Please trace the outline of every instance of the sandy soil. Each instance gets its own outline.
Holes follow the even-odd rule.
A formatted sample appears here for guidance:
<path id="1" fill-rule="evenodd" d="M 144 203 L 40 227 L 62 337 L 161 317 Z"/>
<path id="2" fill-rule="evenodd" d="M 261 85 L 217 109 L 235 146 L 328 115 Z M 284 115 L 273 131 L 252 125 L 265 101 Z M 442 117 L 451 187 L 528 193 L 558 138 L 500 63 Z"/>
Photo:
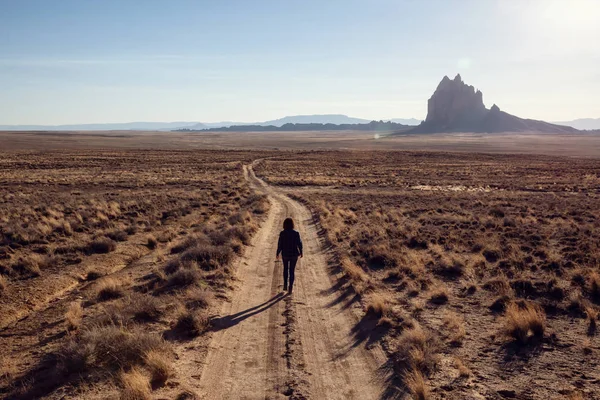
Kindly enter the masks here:
<path id="1" fill-rule="evenodd" d="M 272 205 L 268 218 L 254 238 L 253 245 L 240 262 L 238 273 L 242 283 L 230 302 L 224 303 L 220 319 L 216 321 L 218 331 L 213 335 L 201 374 L 193 372 L 198 368 L 192 361 L 195 357 L 192 351 L 184 356 L 191 361 L 182 363 L 190 369 L 179 371 L 179 375 L 191 378 L 185 383 L 205 399 L 274 399 L 278 398 L 351 399 L 379 399 L 384 392 L 385 376 L 381 372 L 386 357 L 378 346 L 367 347 L 360 333 L 355 333 L 358 320 L 358 311 L 336 291 L 336 283 L 330 276 L 327 258 L 308 209 L 276 191 L 257 178 L 250 165 L 247 169 L 247 175 L 257 190 L 268 194 Z M 305 254 L 298 264 L 294 292 L 290 297 L 282 291 L 281 263 L 275 260 L 277 236 L 283 219 L 289 216 L 294 218 L 304 242 Z"/>

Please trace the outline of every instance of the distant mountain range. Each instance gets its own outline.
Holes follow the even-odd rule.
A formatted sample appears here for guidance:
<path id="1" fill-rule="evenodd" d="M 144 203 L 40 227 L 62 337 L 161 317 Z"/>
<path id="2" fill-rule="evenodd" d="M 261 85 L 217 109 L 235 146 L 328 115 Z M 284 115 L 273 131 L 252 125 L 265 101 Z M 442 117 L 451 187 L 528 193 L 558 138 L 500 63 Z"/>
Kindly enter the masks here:
<path id="1" fill-rule="evenodd" d="M 326 114 L 324 115 L 306 115 L 288 116 L 279 119 L 267 121 L 259 124 L 260 125 L 282 126 L 286 124 L 337 124 L 335 125 L 344 124 L 360 124 L 369 122 L 372 120 L 351 117 L 339 114 Z"/>
<path id="2" fill-rule="evenodd" d="M 585 118 L 583 119 L 578 119 L 570 121 L 554 122 L 555 124 L 564 125 L 570 126 L 580 130 L 600 130 L 600 118 Z"/>
<path id="3" fill-rule="evenodd" d="M 445 76 L 439 84 L 432 96 L 428 101 L 428 111 L 426 119 L 418 126 L 407 132 L 408 133 L 475 132 L 493 133 L 500 132 L 523 132 L 560 133 L 574 133 L 579 131 L 571 126 L 553 124 L 543 121 L 521 118 L 502 111 L 495 103 L 489 110 L 484 105 L 482 92 L 463 82 L 459 74 L 452 80 Z"/>
<path id="4" fill-rule="evenodd" d="M 280 126 L 272 125 L 235 125 L 224 127 L 200 129 L 190 127 L 178 129 L 178 131 L 201 131 L 224 132 L 272 132 L 295 131 L 358 131 L 387 132 L 399 132 L 413 127 L 389 121 L 371 121 L 368 123 L 354 123 L 344 124 L 322 123 L 286 123 Z"/>
<path id="5" fill-rule="evenodd" d="M 168 131 L 179 128 L 199 124 L 196 122 L 141 122 L 119 123 L 78 124 L 62 125 L 0 125 L 0 130 L 9 131 L 95 131 L 118 130 L 159 130 Z"/>
<path id="6" fill-rule="evenodd" d="M 236 122 L 228 121 L 213 123 L 199 123 L 189 126 L 182 126 L 183 129 L 200 130 L 218 128 L 240 127 L 259 126 L 265 127 L 270 126 L 281 127 L 287 124 L 331 124 L 338 125 L 361 124 L 368 124 L 373 120 L 351 117 L 340 114 L 324 114 L 322 115 L 304 115 L 288 116 L 278 119 L 261 122 L 255 122 L 251 123 L 245 122 Z M 396 118 L 394 119 L 384 119 L 383 122 L 393 122 L 398 124 L 416 126 L 422 121 L 413 118 L 405 119 Z"/>
<path id="7" fill-rule="evenodd" d="M 423 121 L 418 119 L 412 118 L 407 119 L 397 118 L 393 118 L 395 119 L 383 120 L 384 121 L 388 121 L 401 124 L 403 125 L 416 126 L 418 125 Z"/>
<path id="8" fill-rule="evenodd" d="M 339 114 L 326 114 L 324 115 L 306 115 L 288 116 L 279 119 L 261 122 L 241 122 L 225 121 L 212 123 L 183 121 L 173 122 L 142 122 L 120 123 L 79 124 L 61 125 L 0 125 L 0 130 L 11 131 L 92 131 L 115 130 L 147 130 L 168 131 L 180 129 L 200 130 L 212 128 L 220 128 L 234 126 L 245 126 L 249 125 L 266 126 L 273 126 L 280 127 L 286 124 L 334 124 L 338 125 L 349 124 L 366 124 L 372 120 L 351 117 Z M 413 118 L 409 119 L 396 119 L 383 120 L 405 125 L 418 125 L 421 121 Z"/>
<path id="9" fill-rule="evenodd" d="M 224 121 L 211 123 L 193 121 L 153 122 L 108 123 L 86 124 L 52 125 L 0 125 L 0 131 L 92 131 L 131 130 L 168 131 L 184 129 L 195 130 L 202 130 L 216 128 L 259 126 L 265 127 L 270 126 L 281 127 L 287 124 L 331 124 L 338 125 L 369 124 L 371 120 L 352 117 L 340 114 L 325 114 L 323 115 L 304 115 L 288 116 L 278 119 L 261 122 L 244 122 Z M 482 125 L 477 129 L 486 131 L 491 130 L 495 132 L 497 128 L 518 130 L 534 130 L 540 128 L 536 123 L 543 121 L 521 119 L 517 121 L 515 117 L 496 109 L 497 107 L 487 110 L 477 98 L 478 94 L 473 90 L 472 95 L 475 99 L 474 106 L 476 110 L 475 114 L 480 113 L 484 110 L 495 111 L 488 116 L 487 126 Z M 600 118 L 587 118 L 570 121 L 555 122 L 551 124 L 544 122 L 541 131 L 547 131 L 549 125 L 571 127 L 581 130 L 600 130 Z M 405 119 L 401 118 L 383 119 L 383 122 L 390 122 L 407 126 L 418 126 L 422 121 L 414 118 Z M 500 118 L 505 121 L 503 127 L 493 127 L 488 124 L 499 124 L 492 120 Z M 446 85 L 452 81 L 446 77 L 442 82 Z M 465 99 L 466 92 L 461 94 L 462 98 L 459 102 Z M 468 88 L 473 86 L 466 85 L 460 80 L 461 84 Z M 431 123 L 426 121 L 426 125 L 431 127 Z M 346 126 L 338 129 L 348 129 Z M 420 130 L 429 128 L 421 127 Z M 443 129 L 439 125 L 437 129 Z"/>

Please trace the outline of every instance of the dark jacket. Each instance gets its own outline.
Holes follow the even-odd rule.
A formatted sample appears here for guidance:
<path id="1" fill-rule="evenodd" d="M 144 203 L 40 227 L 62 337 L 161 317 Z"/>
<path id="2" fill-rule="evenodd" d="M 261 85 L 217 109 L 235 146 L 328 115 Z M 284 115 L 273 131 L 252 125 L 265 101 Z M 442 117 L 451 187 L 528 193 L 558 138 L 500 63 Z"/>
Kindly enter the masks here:
<path id="1" fill-rule="evenodd" d="M 282 230 L 279 236 L 277 252 L 277 257 L 281 253 L 284 258 L 288 258 L 297 257 L 303 254 L 303 245 L 298 231 L 293 230 Z"/>

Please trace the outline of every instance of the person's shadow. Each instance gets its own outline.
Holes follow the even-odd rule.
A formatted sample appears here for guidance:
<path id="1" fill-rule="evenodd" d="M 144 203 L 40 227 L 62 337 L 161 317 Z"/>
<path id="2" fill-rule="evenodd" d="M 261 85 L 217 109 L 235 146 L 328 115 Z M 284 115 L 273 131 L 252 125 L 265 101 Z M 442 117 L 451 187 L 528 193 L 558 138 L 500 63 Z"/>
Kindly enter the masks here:
<path id="1" fill-rule="evenodd" d="M 260 313 L 268 309 L 276 304 L 284 298 L 287 295 L 283 293 L 279 293 L 267 301 L 260 304 L 234 314 L 229 315 L 222 317 L 213 318 L 211 321 L 211 331 L 218 331 L 229 328 L 236 325 L 246 319 L 252 316 Z"/>

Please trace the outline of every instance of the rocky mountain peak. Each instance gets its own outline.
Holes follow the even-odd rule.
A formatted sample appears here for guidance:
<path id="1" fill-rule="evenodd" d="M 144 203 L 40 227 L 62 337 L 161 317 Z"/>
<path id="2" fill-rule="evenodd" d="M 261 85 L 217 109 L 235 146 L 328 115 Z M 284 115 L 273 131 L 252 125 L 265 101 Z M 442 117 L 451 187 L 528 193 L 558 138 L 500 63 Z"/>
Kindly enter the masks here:
<path id="1" fill-rule="evenodd" d="M 455 126 L 460 127 L 482 119 L 487 110 L 483 104 L 482 93 L 471 86 L 464 83 L 459 73 L 452 81 L 446 75 L 442 80 L 434 93 L 428 102 L 428 111 L 426 122 L 437 126 L 441 129 Z"/>
<path id="2" fill-rule="evenodd" d="M 461 77 L 458 73 L 452 81 L 447 75 L 442 79 L 434 93 L 428 101 L 428 113 L 425 121 L 411 131 L 415 133 L 452 132 L 521 132 L 525 131 L 540 132 L 563 133 L 577 132 L 574 128 L 552 124 L 546 122 L 520 118 L 502 111 L 495 103 L 489 111 L 484 105 L 482 92 L 464 83 Z"/>

